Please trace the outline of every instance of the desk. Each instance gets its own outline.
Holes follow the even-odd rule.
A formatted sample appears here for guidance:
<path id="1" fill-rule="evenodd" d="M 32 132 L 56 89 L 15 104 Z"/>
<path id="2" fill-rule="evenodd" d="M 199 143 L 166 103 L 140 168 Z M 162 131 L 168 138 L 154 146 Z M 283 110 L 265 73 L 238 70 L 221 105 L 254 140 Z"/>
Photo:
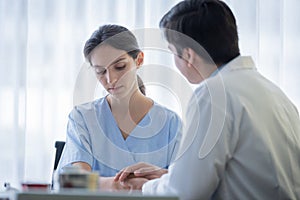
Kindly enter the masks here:
<path id="1" fill-rule="evenodd" d="M 179 198 L 178 197 L 170 196 L 145 196 L 140 193 L 142 192 L 134 192 L 130 193 L 120 192 L 94 192 L 79 190 L 67 190 L 69 191 L 49 192 L 34 191 L 32 192 L 22 192 L 16 193 L 15 200 L 135 200 L 139 199 L 144 200 L 179 200 Z"/>

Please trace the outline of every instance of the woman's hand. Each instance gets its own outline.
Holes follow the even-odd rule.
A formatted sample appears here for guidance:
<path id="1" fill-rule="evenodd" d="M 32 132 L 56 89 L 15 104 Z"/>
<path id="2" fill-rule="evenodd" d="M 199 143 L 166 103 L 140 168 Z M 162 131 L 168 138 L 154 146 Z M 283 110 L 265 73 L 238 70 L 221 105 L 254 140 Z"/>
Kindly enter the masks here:
<path id="1" fill-rule="evenodd" d="M 131 178 L 137 177 L 147 179 L 149 180 L 161 177 L 164 174 L 168 172 L 166 169 L 163 169 L 154 165 L 149 164 L 147 163 L 141 162 L 134 165 L 129 166 L 123 169 L 115 175 L 114 181 L 118 181 L 123 182 L 128 179 L 133 179 Z"/>
<path id="2" fill-rule="evenodd" d="M 141 190 L 142 187 L 144 183 L 148 181 L 148 179 L 136 177 L 127 178 L 125 181 L 116 181 L 115 182 L 114 177 L 100 177 L 100 190 L 107 191 L 111 191 L 130 190 Z"/>
<path id="3" fill-rule="evenodd" d="M 144 183 L 148 181 L 148 179 L 144 178 L 134 177 L 136 178 L 128 178 L 123 182 L 121 182 L 122 185 L 130 187 L 130 190 L 141 190 Z"/>
<path id="4" fill-rule="evenodd" d="M 131 188 L 131 186 L 119 181 L 114 181 L 114 177 L 100 177 L 99 181 L 100 185 L 100 190 L 107 191 L 111 191 L 126 190 L 130 190 Z"/>

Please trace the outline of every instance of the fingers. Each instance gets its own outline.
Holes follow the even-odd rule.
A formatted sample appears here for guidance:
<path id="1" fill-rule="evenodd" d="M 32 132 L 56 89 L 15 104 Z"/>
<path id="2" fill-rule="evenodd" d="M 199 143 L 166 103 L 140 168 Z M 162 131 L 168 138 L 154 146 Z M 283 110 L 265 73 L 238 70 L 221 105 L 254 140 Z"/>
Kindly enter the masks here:
<path id="1" fill-rule="evenodd" d="M 124 170 L 126 169 L 124 169 L 120 170 L 116 175 L 115 174 L 114 181 L 119 181 L 120 180 L 120 176 L 123 175 L 121 174 L 126 172 Z"/>
<path id="2" fill-rule="evenodd" d="M 132 173 L 132 171 L 131 167 L 134 167 L 132 166 L 125 168 L 121 170 L 115 175 L 114 180 L 115 181 L 124 181 L 126 178 L 127 177 Z"/>
<path id="3" fill-rule="evenodd" d="M 122 170 L 118 173 L 116 175 L 114 178 L 115 181 L 120 181 L 122 182 L 126 180 L 127 179 L 137 177 L 141 177 L 145 178 L 149 180 L 161 177 L 164 174 L 168 172 L 166 169 L 164 169 L 157 167 L 157 166 L 146 163 L 138 163 L 138 164 L 130 166 Z"/>
<path id="4" fill-rule="evenodd" d="M 161 177 L 164 174 L 168 172 L 166 169 L 163 169 L 156 166 L 151 166 L 153 167 L 147 167 L 139 169 L 134 172 L 134 175 L 138 177 L 143 177 L 149 179 L 149 180 Z"/>
<path id="5" fill-rule="evenodd" d="M 119 181 L 121 181 L 121 182 L 126 180 L 130 175 L 133 176 L 134 176 L 134 174 L 130 172 L 125 172 L 125 171 L 121 173 L 119 177 Z"/>
<path id="6" fill-rule="evenodd" d="M 142 162 L 138 163 L 134 165 L 127 167 L 121 170 L 115 175 L 114 180 L 117 181 L 123 181 L 130 175 L 132 176 L 135 171 L 142 168 L 151 166 L 152 165 L 145 163 Z"/>
<path id="7" fill-rule="evenodd" d="M 115 181 L 119 181 L 119 178 L 122 173 L 122 171 L 120 171 L 115 175 L 114 180 Z"/>
<path id="8" fill-rule="evenodd" d="M 133 178 L 129 179 L 126 179 L 124 183 L 125 185 L 130 186 L 130 189 L 133 190 L 141 190 L 144 183 L 148 181 L 147 179 L 143 178 Z"/>
<path id="9" fill-rule="evenodd" d="M 118 172 L 114 178 L 114 181 L 121 181 L 121 182 L 125 180 L 125 179 L 131 175 L 132 177 L 133 175 L 134 174 L 128 171 L 125 170 L 127 169 L 123 170 L 120 170 L 122 171 Z"/>
<path id="10" fill-rule="evenodd" d="M 125 182 L 116 182 L 120 185 L 119 186 L 118 190 L 131 190 L 132 188 L 132 186 Z"/>
<path id="11" fill-rule="evenodd" d="M 158 170 L 159 171 L 161 169 L 155 166 L 151 166 L 149 167 L 140 168 L 134 171 L 134 174 L 137 176 L 145 176 L 153 174 L 156 174 Z"/>

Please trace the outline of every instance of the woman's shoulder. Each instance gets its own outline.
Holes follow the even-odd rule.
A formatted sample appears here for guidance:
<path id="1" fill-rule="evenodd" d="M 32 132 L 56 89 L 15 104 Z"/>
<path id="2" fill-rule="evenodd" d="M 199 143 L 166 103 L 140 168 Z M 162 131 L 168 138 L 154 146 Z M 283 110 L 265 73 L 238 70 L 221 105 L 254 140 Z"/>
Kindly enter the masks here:
<path id="1" fill-rule="evenodd" d="M 81 113 L 93 111 L 100 109 L 103 104 L 104 106 L 105 101 L 106 101 L 105 97 L 101 97 L 101 98 L 88 102 L 77 105 L 74 106 L 72 112 L 81 112 Z"/>
<path id="2" fill-rule="evenodd" d="M 176 135 L 174 134 L 181 133 L 182 125 L 183 124 L 182 119 L 179 115 L 178 113 L 163 105 L 156 102 L 154 102 L 153 107 L 152 114 L 154 121 L 159 121 L 158 124 L 162 123 L 166 125 L 171 130 L 170 133 Z M 177 134 L 179 135 L 181 134 Z"/>
<path id="3" fill-rule="evenodd" d="M 161 112 L 165 113 L 168 117 L 169 118 L 176 118 L 180 119 L 179 115 L 174 111 L 167 107 L 157 102 L 153 101 L 153 109 L 151 109 L 155 111 L 153 112 Z"/>

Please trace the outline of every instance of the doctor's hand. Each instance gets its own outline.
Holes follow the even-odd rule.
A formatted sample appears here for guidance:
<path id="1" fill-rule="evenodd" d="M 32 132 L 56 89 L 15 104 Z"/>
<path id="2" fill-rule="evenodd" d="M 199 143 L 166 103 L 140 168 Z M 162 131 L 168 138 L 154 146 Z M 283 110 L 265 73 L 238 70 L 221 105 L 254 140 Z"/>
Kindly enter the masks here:
<path id="1" fill-rule="evenodd" d="M 129 166 L 123 169 L 119 172 L 116 175 L 114 179 L 115 181 L 119 181 L 123 182 L 127 179 L 134 177 L 138 177 L 147 179 L 149 180 L 161 177 L 162 175 L 167 173 L 169 171 L 167 170 L 154 165 L 152 165 L 148 163 L 141 162 L 134 165 Z"/>

